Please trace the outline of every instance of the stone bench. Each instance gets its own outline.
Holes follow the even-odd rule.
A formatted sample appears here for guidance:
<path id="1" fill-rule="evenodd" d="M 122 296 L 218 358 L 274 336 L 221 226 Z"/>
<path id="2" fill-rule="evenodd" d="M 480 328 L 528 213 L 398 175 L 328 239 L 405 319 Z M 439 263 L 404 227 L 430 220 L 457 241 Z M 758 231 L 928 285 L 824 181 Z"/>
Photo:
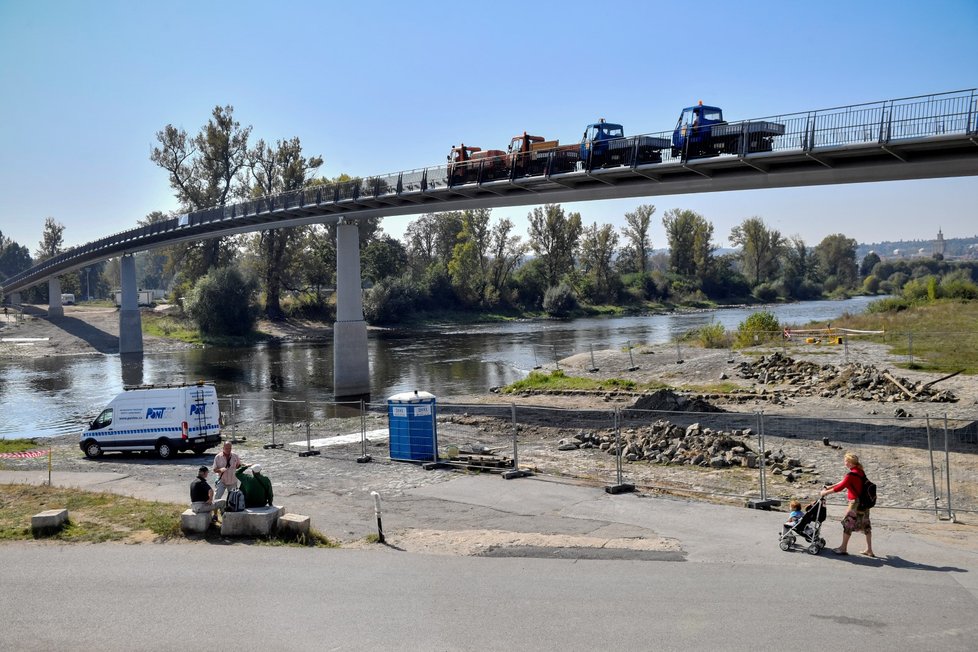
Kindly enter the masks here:
<path id="1" fill-rule="evenodd" d="M 187 509 L 181 515 L 181 530 L 186 533 L 192 533 L 201 534 L 206 533 L 210 525 L 213 513 L 211 512 L 204 512 L 196 513 L 191 509 Z"/>
<path id="2" fill-rule="evenodd" d="M 54 509 L 44 511 L 31 517 L 31 526 L 32 532 L 36 535 L 50 534 L 59 531 L 68 520 L 68 509 Z"/>
<path id="3" fill-rule="evenodd" d="M 293 538 L 307 537 L 310 532 L 310 516 L 295 514 L 283 514 L 278 521 L 278 527 L 279 533 Z"/>
<path id="4" fill-rule="evenodd" d="M 276 529 L 279 518 L 285 513 L 284 507 L 276 506 L 268 506 L 260 508 L 248 508 L 242 512 L 225 512 L 222 517 L 221 528 L 221 536 L 260 536 L 267 537 L 272 535 Z"/>

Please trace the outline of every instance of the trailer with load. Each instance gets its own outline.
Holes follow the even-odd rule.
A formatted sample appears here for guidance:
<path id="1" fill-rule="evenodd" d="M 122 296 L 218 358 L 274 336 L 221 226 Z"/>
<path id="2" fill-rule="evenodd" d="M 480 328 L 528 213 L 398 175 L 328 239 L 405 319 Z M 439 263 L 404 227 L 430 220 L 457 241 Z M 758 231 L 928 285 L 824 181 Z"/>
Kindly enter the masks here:
<path id="1" fill-rule="evenodd" d="M 665 138 L 650 136 L 641 136 L 625 137 L 622 125 L 607 122 L 602 118 L 599 122 L 589 125 L 585 130 L 580 146 L 580 160 L 586 169 L 648 164 L 662 162 L 661 151 L 670 147 L 670 141 Z"/>
<path id="2" fill-rule="evenodd" d="M 729 123 L 723 120 L 722 108 L 705 106 L 700 101 L 697 106 L 685 108 L 680 116 L 673 134 L 671 146 L 672 155 L 684 159 L 711 157 L 723 154 L 732 154 L 740 156 L 753 153 L 772 151 L 775 137 L 785 135 L 785 125 L 767 121 L 752 121 Z"/>

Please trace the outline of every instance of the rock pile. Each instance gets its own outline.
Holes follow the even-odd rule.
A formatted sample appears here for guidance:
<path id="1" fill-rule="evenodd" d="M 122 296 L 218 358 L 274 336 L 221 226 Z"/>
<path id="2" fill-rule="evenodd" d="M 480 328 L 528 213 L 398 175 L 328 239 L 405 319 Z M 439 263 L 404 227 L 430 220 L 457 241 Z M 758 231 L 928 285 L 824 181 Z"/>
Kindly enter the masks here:
<path id="1" fill-rule="evenodd" d="M 715 406 L 699 397 L 687 397 L 668 389 L 661 389 L 649 394 L 643 395 L 637 399 L 630 409 L 637 410 L 664 411 L 689 412 L 725 412 L 720 408 Z"/>
<path id="2" fill-rule="evenodd" d="M 659 420 L 646 429 L 629 429 L 622 432 L 620 445 L 623 459 L 628 462 L 647 461 L 653 463 L 673 465 L 686 465 L 715 468 L 735 467 L 758 468 L 760 455 L 744 441 L 752 435 L 751 429 L 727 431 L 720 431 L 702 427 L 698 422 L 685 427 L 663 420 Z M 614 432 L 599 433 L 582 431 L 576 435 L 559 441 L 558 450 L 566 451 L 596 448 L 614 456 L 617 452 Z M 783 475 L 787 481 L 792 482 L 800 479 L 803 473 L 816 474 L 814 467 L 802 465 L 800 459 L 787 457 L 781 450 L 774 452 L 767 450 L 764 456 L 766 465 L 771 467 L 773 475 Z"/>
<path id="3" fill-rule="evenodd" d="M 881 371 L 870 365 L 851 363 L 839 367 L 830 364 L 820 365 L 806 361 L 797 361 L 777 351 L 752 363 L 742 362 L 738 367 L 739 376 L 767 385 L 791 385 L 799 395 L 843 398 L 868 401 L 892 402 L 903 401 L 956 402 L 957 398 L 951 391 L 935 391 L 922 381 L 916 383 L 907 379 L 894 376 L 886 370 Z"/>

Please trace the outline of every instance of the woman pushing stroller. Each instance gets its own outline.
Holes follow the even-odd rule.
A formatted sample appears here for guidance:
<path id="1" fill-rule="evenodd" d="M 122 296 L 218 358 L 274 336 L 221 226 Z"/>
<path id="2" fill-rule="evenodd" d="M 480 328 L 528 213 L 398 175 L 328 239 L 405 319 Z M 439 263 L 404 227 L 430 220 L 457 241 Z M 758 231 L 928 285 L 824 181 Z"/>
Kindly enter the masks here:
<path id="1" fill-rule="evenodd" d="M 845 454 L 844 461 L 847 472 L 841 481 L 835 485 L 826 488 L 820 492 L 820 497 L 846 489 L 849 502 L 847 512 L 842 520 L 843 534 L 841 545 L 832 551 L 838 555 L 848 555 L 847 548 L 851 534 L 855 531 L 860 531 L 864 533 L 867 541 L 866 548 L 860 554 L 870 557 L 875 557 L 872 547 L 872 535 L 869 509 L 861 506 L 858 499 L 866 479 L 866 475 L 857 455 L 850 452 Z"/>

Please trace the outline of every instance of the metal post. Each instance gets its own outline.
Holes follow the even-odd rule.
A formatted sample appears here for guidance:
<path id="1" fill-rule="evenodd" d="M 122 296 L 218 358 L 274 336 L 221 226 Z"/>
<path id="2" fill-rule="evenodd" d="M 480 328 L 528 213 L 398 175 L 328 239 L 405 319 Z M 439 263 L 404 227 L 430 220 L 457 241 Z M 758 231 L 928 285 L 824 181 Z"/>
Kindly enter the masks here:
<path id="1" fill-rule="evenodd" d="M 939 518 L 939 514 L 937 486 L 932 443 L 929 415 L 925 416 L 926 422 L 926 427 L 928 448 L 932 478 L 933 496 L 934 502 L 935 516 Z"/>
<path id="2" fill-rule="evenodd" d="M 536 370 L 542 368 L 538 361 L 536 353 L 536 345 L 531 345 L 531 349 L 533 357 L 533 369 Z"/>
<path id="3" fill-rule="evenodd" d="M 366 463 L 372 461 L 372 457 L 367 452 L 366 424 L 365 409 L 365 401 L 361 398 L 359 403 L 360 415 L 361 447 L 361 456 L 355 460 L 359 463 Z"/>
<path id="4" fill-rule="evenodd" d="M 386 543 L 382 525 L 380 496 L 377 491 L 372 491 L 371 494 L 374 499 L 375 513 L 378 530 L 378 543 Z"/>
<path id="5" fill-rule="evenodd" d="M 533 474 L 529 471 L 520 469 L 518 459 L 518 424 L 516 414 L 516 407 L 515 403 L 511 403 L 511 419 L 513 434 L 513 469 L 503 472 L 502 477 L 505 479 L 510 479 L 522 477 L 527 477 Z"/>
<path id="6" fill-rule="evenodd" d="M 676 344 L 677 352 L 677 359 L 676 363 L 678 364 L 682 364 L 684 362 L 682 358 L 681 349 L 681 345 L 679 341 L 677 340 Z"/>
<path id="7" fill-rule="evenodd" d="M 843 336 L 844 349 L 845 355 L 845 361 L 848 365 L 849 359 L 848 338 L 847 334 Z"/>
<path id="8" fill-rule="evenodd" d="M 556 345 L 552 345 L 553 349 L 553 358 L 556 366 L 556 370 L 560 372 L 560 367 L 558 358 L 557 357 Z"/>
<path id="9" fill-rule="evenodd" d="M 310 422 L 310 414 L 308 401 L 304 402 L 306 409 L 306 420 L 305 424 L 307 444 L 307 449 L 298 453 L 300 457 L 316 456 L 320 455 L 320 451 L 312 449 L 311 445 Z"/>
<path id="10" fill-rule="evenodd" d="M 908 331 L 908 346 L 909 364 L 913 365 L 913 348 L 912 350 L 913 342 L 912 331 Z"/>
<path id="11" fill-rule="evenodd" d="M 231 407 L 232 429 L 232 443 L 237 443 L 236 428 L 237 423 L 236 412 L 236 406 L 237 400 L 234 396 L 231 399 Z"/>
<path id="12" fill-rule="evenodd" d="M 949 441 L 947 415 L 945 412 L 944 419 L 944 434 L 945 456 L 946 477 L 947 499 L 946 497 L 947 511 L 947 518 L 952 522 L 956 521 L 952 510 L 951 499 L 950 461 L 949 460 Z"/>
<path id="13" fill-rule="evenodd" d="M 595 363 L 594 356 L 593 347 L 592 343 L 589 347 L 590 351 L 591 367 L 588 372 L 597 372 L 598 370 Z"/>
<path id="14" fill-rule="evenodd" d="M 765 446 L 764 431 L 763 412 L 759 411 L 757 415 L 760 456 L 760 485 L 761 499 L 767 501 L 766 488 L 766 465 Z"/>
<path id="15" fill-rule="evenodd" d="M 627 345 L 630 362 L 630 366 L 628 371 L 635 371 L 639 368 L 634 364 L 634 360 L 633 358 L 631 340 L 627 340 Z"/>
<path id="16" fill-rule="evenodd" d="M 615 442 L 616 454 L 615 458 L 616 464 L 616 474 L 617 484 L 605 487 L 606 492 L 612 494 L 617 494 L 631 492 L 635 490 L 634 484 L 623 483 L 622 456 L 622 449 L 620 435 L 620 411 L 616 407 L 613 414 L 613 419 L 615 435 Z"/>
<path id="17" fill-rule="evenodd" d="M 276 427 L 275 402 L 274 397 L 271 401 L 272 419 L 272 443 L 263 445 L 263 449 L 270 449 L 283 448 L 285 444 L 278 444 L 276 441 Z"/>

